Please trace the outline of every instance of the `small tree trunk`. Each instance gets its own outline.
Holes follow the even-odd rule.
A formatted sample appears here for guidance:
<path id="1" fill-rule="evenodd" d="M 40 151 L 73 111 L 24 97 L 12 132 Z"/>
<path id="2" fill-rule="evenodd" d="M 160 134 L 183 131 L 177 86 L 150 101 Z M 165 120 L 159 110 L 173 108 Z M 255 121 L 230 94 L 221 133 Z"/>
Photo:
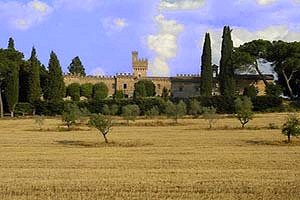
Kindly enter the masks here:
<path id="1" fill-rule="evenodd" d="M 284 70 L 285 69 L 282 69 L 282 73 L 284 77 L 288 90 L 292 99 L 294 99 L 294 95 L 291 87 L 289 82 L 291 77 L 289 79 L 287 76 Z"/>
<path id="2" fill-rule="evenodd" d="M 286 135 L 288 136 L 288 143 L 290 143 L 290 134 Z"/>
<path id="3" fill-rule="evenodd" d="M 265 76 L 263 75 L 258 66 L 258 64 L 256 60 L 254 65 L 255 67 L 255 68 L 259 75 L 262 79 L 265 85 L 266 88 L 268 84 L 268 82 L 266 80 Z"/>
<path id="4" fill-rule="evenodd" d="M 14 111 L 11 111 L 11 118 L 15 117 L 14 116 Z"/>
<path id="5" fill-rule="evenodd" d="M 102 134 L 104 138 L 106 144 L 109 143 L 107 138 L 106 135 L 107 134 Z"/>

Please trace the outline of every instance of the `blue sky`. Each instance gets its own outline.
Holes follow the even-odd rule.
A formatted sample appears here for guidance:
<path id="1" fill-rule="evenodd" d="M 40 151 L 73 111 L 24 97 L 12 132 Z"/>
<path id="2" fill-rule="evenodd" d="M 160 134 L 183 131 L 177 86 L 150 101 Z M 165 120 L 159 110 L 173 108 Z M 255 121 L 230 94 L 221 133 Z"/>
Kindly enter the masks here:
<path id="1" fill-rule="evenodd" d="M 131 52 L 135 50 L 139 51 L 139 57 L 149 59 L 149 75 L 158 76 L 166 76 L 180 74 L 199 74 L 204 33 L 208 31 L 211 35 L 213 54 L 213 63 L 219 65 L 222 29 L 224 25 L 228 25 L 233 29 L 232 34 L 234 46 L 238 46 L 245 42 L 260 38 L 269 40 L 300 41 L 300 0 L 154 0 L 0 0 L 0 48 L 6 48 L 9 36 L 14 38 L 16 48 L 24 53 L 26 60 L 30 55 L 32 45 L 36 47 L 38 56 L 43 64 L 48 65 L 49 55 L 52 50 L 57 54 L 64 72 L 67 72 L 67 67 L 75 56 L 79 56 L 83 63 L 88 74 L 113 75 L 118 72 L 131 73 Z"/>

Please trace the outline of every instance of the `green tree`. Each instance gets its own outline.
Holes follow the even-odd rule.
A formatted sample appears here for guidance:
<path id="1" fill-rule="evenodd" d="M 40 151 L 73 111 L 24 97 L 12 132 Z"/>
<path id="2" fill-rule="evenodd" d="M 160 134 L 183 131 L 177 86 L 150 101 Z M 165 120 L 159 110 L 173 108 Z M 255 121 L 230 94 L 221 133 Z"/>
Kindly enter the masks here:
<path id="1" fill-rule="evenodd" d="M 141 98 L 146 97 L 147 93 L 146 92 L 146 88 L 144 84 L 140 84 L 140 82 L 137 82 L 136 84 L 135 82 L 134 89 L 135 87 L 134 92 L 134 98 Z"/>
<path id="2" fill-rule="evenodd" d="M 203 118 L 208 121 L 209 125 L 209 129 L 211 129 L 213 124 L 215 124 L 217 122 L 218 118 L 218 116 L 216 112 L 216 108 L 212 107 L 203 107 Z"/>
<path id="3" fill-rule="evenodd" d="M 282 93 L 282 89 L 280 85 L 275 84 L 271 84 L 269 83 L 265 89 L 266 95 L 270 96 L 274 96 L 279 97 Z"/>
<path id="4" fill-rule="evenodd" d="M 78 83 L 71 83 L 71 84 L 67 86 L 67 96 L 70 96 L 71 97 L 73 101 L 79 101 L 80 99 L 80 84 Z"/>
<path id="5" fill-rule="evenodd" d="M 159 109 L 157 106 L 153 106 L 151 109 L 147 110 L 145 114 L 146 114 L 147 117 L 152 118 L 158 116 L 160 114 Z"/>
<path id="6" fill-rule="evenodd" d="M 195 99 L 194 98 L 191 102 L 190 107 L 189 114 L 193 116 L 195 117 L 193 118 L 197 118 L 202 112 L 202 109 L 200 103 L 200 102 Z"/>
<path id="7" fill-rule="evenodd" d="M 266 40 L 258 39 L 259 40 L 255 40 L 246 43 L 237 48 L 234 49 L 233 57 L 234 63 L 233 63 L 236 69 L 239 69 L 239 71 L 252 73 L 255 72 L 259 74 L 259 75 L 262 79 L 266 87 L 268 83 L 265 78 L 265 77 L 262 72 L 259 65 L 260 62 L 265 62 L 270 48 L 271 46 L 271 42 Z"/>
<path id="8" fill-rule="evenodd" d="M 233 97 L 235 94 L 235 75 L 234 73 L 235 71 L 232 60 L 233 46 L 233 42 L 231 38 L 231 31 L 229 26 L 224 26 L 222 40 L 221 56 L 220 65 L 220 72 L 219 76 L 220 88 L 220 94 L 226 97 Z"/>
<path id="9" fill-rule="evenodd" d="M 242 128 L 252 119 L 254 114 L 252 110 L 253 108 L 253 106 L 250 98 L 246 96 L 241 97 L 243 98 L 237 98 L 234 102 L 235 106 L 236 118 L 240 121 Z"/>
<path id="10" fill-rule="evenodd" d="M 40 69 L 41 65 L 38 59 L 37 60 L 36 51 L 34 47 L 32 49 L 31 56 L 29 60 L 30 68 L 29 67 L 28 80 L 28 101 L 31 103 L 36 102 L 34 101 L 40 100 L 41 94 L 40 75 Z"/>
<path id="11" fill-rule="evenodd" d="M 144 79 L 139 81 L 134 85 L 135 89 L 134 92 L 134 96 L 135 98 L 142 97 L 150 97 L 155 96 L 155 84 L 150 80 L 148 80 Z"/>
<path id="12" fill-rule="evenodd" d="M 93 84 L 89 83 L 85 83 L 81 85 L 80 88 L 80 96 L 83 96 L 87 98 L 87 99 L 91 99 L 93 94 Z"/>
<path id="13" fill-rule="evenodd" d="M 299 87 L 300 71 L 300 42 L 291 42 L 291 43 L 280 41 L 274 41 L 268 55 L 268 61 L 271 62 L 274 67 L 274 71 L 278 74 L 278 82 L 282 87 L 286 95 L 290 96 L 292 99 L 296 97 L 296 91 L 300 93 Z"/>
<path id="14" fill-rule="evenodd" d="M 102 109 L 102 113 L 105 115 L 110 115 L 111 113 L 111 111 L 108 105 L 106 104 L 104 104 Z"/>
<path id="15" fill-rule="evenodd" d="M 5 81 L 5 94 L 7 105 L 12 117 L 14 116 L 15 107 L 18 102 L 19 94 L 19 71 L 20 67 L 24 61 L 23 60 L 24 56 L 21 52 L 17 51 L 14 47 L 14 42 L 12 38 L 9 39 L 8 49 L 5 50 L 5 52 L 7 63 L 6 63 L 8 67 L 9 71 Z"/>
<path id="16" fill-rule="evenodd" d="M 76 104 L 72 103 L 69 103 L 65 105 L 64 110 L 62 114 L 62 121 L 65 122 L 68 128 L 69 131 L 70 129 L 70 127 L 75 124 L 78 119 L 79 121 L 79 119 L 81 115 L 80 110 Z"/>
<path id="17" fill-rule="evenodd" d="M 70 73 L 71 74 L 75 75 L 86 76 L 85 69 L 79 57 L 77 55 L 76 57 L 72 59 L 71 63 L 68 67 L 68 69 Z"/>
<path id="18" fill-rule="evenodd" d="M 42 64 L 40 67 L 40 82 L 42 95 L 44 99 L 47 99 L 47 95 L 49 86 L 49 74 L 45 66 L 45 65 Z"/>
<path id="19" fill-rule="evenodd" d="M 178 123 L 178 119 L 182 117 L 186 114 L 186 105 L 181 99 L 178 104 L 175 104 L 170 101 L 167 101 L 166 105 L 165 112 L 169 118 L 173 118 L 176 124 Z"/>
<path id="20" fill-rule="evenodd" d="M 110 111 L 111 115 L 117 115 L 119 111 L 119 106 L 117 104 L 113 104 L 111 107 Z"/>
<path id="21" fill-rule="evenodd" d="M 48 100 L 57 101 L 62 100 L 62 99 L 65 95 L 65 87 L 64 80 L 61 67 L 58 59 L 55 53 L 52 51 L 50 55 L 50 58 L 48 68 L 48 85 L 46 97 Z"/>
<path id="22" fill-rule="evenodd" d="M 8 43 L 8 48 L 6 49 L 10 49 L 15 50 L 15 47 L 13 38 L 10 37 Z"/>
<path id="23" fill-rule="evenodd" d="M 27 59 L 27 61 L 25 61 L 20 65 L 19 76 L 19 101 L 22 102 L 29 102 L 28 96 L 29 98 L 29 75 L 30 67 L 30 63 Z"/>
<path id="24" fill-rule="evenodd" d="M 127 121 L 127 125 L 129 125 L 129 121 L 132 120 L 130 121 L 135 121 L 135 120 L 140 113 L 140 109 L 138 105 L 132 104 L 134 105 L 127 105 L 122 107 L 122 114 L 123 118 Z"/>
<path id="25" fill-rule="evenodd" d="M 202 56 L 201 59 L 202 64 L 201 67 L 201 74 L 200 91 L 202 96 L 206 96 L 208 97 L 212 95 L 213 76 L 212 66 L 211 57 L 211 44 L 209 32 L 205 34 L 205 39 L 204 43 Z"/>
<path id="26" fill-rule="evenodd" d="M 114 99 L 117 100 L 123 99 L 124 97 L 125 96 L 123 91 L 121 90 L 116 90 L 114 95 Z"/>
<path id="27" fill-rule="evenodd" d="M 245 88 L 244 87 L 243 95 L 248 97 L 251 98 L 256 97 L 258 93 L 258 89 L 253 85 L 251 85 L 249 86 Z"/>
<path id="28" fill-rule="evenodd" d="M 169 97 L 169 92 L 167 88 L 165 86 L 162 91 L 162 98 L 166 101 L 168 101 Z"/>
<path id="29" fill-rule="evenodd" d="M 96 100 L 100 100 L 105 99 L 108 95 L 108 88 L 105 83 L 101 82 L 99 83 L 95 83 L 97 84 L 93 85 L 93 99 Z"/>
<path id="30" fill-rule="evenodd" d="M 0 118 L 3 118 L 4 111 L 3 110 L 3 105 L 2 92 L 4 88 L 4 83 L 6 78 L 7 78 L 9 71 L 8 62 L 9 64 L 9 62 L 6 55 L 6 51 L 2 49 L 0 49 Z"/>
<path id="31" fill-rule="evenodd" d="M 95 114 L 91 116 L 89 121 L 89 125 L 98 129 L 101 133 L 105 141 L 105 143 L 109 143 L 107 138 L 107 134 L 111 131 L 113 125 L 111 117 L 102 115 L 103 114 Z"/>
<path id="32" fill-rule="evenodd" d="M 291 141 L 291 136 L 296 136 L 300 135 L 300 122 L 298 118 L 295 114 L 291 115 L 288 115 L 287 119 L 283 126 L 282 131 L 282 133 L 288 137 L 288 143 L 292 142 Z"/>

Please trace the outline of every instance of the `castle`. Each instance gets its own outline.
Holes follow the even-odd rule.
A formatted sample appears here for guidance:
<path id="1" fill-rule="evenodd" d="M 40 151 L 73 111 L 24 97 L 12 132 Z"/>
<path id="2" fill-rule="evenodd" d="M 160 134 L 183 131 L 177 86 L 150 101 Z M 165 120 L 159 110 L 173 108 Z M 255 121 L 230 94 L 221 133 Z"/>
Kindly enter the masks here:
<path id="1" fill-rule="evenodd" d="M 174 77 L 161 77 L 147 76 L 148 64 L 148 59 L 138 59 L 138 51 L 132 51 L 132 65 L 133 73 L 118 73 L 114 76 L 92 76 L 82 77 L 74 75 L 65 75 L 64 78 L 65 84 L 68 85 L 75 82 L 81 84 L 86 83 L 90 83 L 94 84 L 97 83 L 102 82 L 106 84 L 108 88 L 108 96 L 112 98 L 116 90 L 122 90 L 126 98 L 132 97 L 134 92 L 134 84 L 140 80 L 143 79 L 151 80 L 155 85 L 156 91 L 156 96 L 161 96 L 164 87 L 167 88 L 170 93 L 173 97 L 186 97 L 199 96 L 201 91 L 200 90 L 200 80 L 201 78 L 199 74 L 192 75 L 190 74 L 181 74 Z M 259 75 L 252 74 L 250 75 L 238 75 L 236 80 L 237 82 L 237 89 L 240 94 L 246 86 L 253 85 L 259 90 L 258 95 L 264 95 L 265 87 L 263 81 Z M 218 66 L 213 65 L 213 70 L 214 84 L 213 95 L 219 95 L 217 76 L 218 76 Z M 265 79 L 269 82 L 273 82 L 274 78 L 273 74 L 265 75 Z"/>

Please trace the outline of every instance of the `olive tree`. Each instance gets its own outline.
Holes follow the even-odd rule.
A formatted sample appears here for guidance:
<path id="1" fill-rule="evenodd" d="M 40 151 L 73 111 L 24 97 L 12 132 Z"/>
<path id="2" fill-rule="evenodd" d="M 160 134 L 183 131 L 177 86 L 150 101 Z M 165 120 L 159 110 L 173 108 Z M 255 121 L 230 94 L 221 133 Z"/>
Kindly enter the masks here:
<path id="1" fill-rule="evenodd" d="M 138 105 L 127 105 L 122 107 L 122 114 L 123 118 L 127 121 L 127 125 L 129 125 L 129 120 L 135 121 L 136 117 L 139 116 L 140 112 L 140 109 Z"/>
<path id="2" fill-rule="evenodd" d="M 107 134 L 111 131 L 113 125 L 111 117 L 102 115 L 103 114 L 95 114 L 90 116 L 89 125 L 93 127 L 94 127 L 99 130 L 99 131 L 102 135 L 105 141 L 105 143 L 109 143 L 107 138 Z"/>
<path id="3" fill-rule="evenodd" d="M 282 131 L 282 133 L 288 137 L 288 142 L 289 144 L 291 140 L 290 139 L 291 136 L 296 136 L 300 135 L 300 122 L 296 115 L 294 114 L 292 115 L 288 115 L 287 119 L 283 126 Z"/>
<path id="4" fill-rule="evenodd" d="M 254 114 L 252 110 L 253 108 L 253 106 L 250 98 L 246 96 L 241 97 L 243 98 L 238 98 L 234 101 L 236 114 L 236 118 L 240 121 L 242 128 L 252 119 Z"/>
<path id="5" fill-rule="evenodd" d="M 167 101 L 165 111 L 166 115 L 170 118 L 173 118 L 176 124 L 178 123 L 178 119 L 182 117 L 186 114 L 186 105 L 181 99 L 178 104 L 175 104 L 170 101 Z"/>
<path id="6" fill-rule="evenodd" d="M 209 129 L 211 129 L 213 124 L 215 124 L 217 122 L 218 118 L 218 116 L 216 112 L 216 108 L 212 107 L 203 107 L 202 112 L 203 110 L 203 114 L 202 114 L 204 119 L 208 121 L 209 125 Z"/>

